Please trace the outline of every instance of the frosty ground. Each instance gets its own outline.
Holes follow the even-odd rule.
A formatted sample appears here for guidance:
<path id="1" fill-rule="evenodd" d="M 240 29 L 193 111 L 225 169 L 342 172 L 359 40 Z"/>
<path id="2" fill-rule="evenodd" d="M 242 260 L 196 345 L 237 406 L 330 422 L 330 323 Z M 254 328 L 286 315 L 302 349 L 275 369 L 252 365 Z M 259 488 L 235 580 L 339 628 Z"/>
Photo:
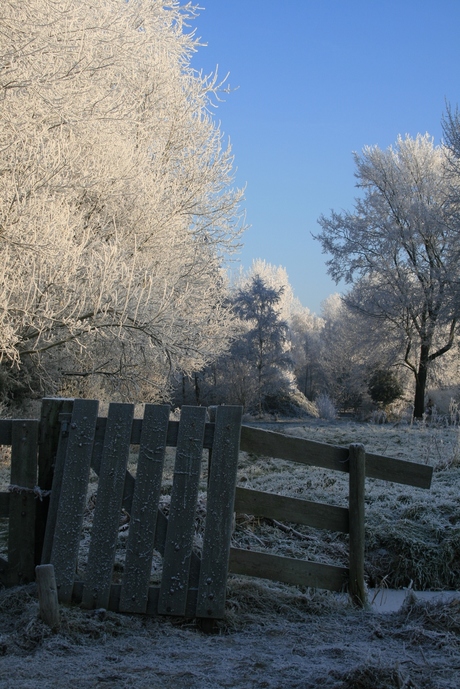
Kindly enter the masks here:
<path id="1" fill-rule="evenodd" d="M 210 687 L 283 688 L 385 689 L 390 688 L 457 689 L 460 685 L 460 604 L 455 600 L 444 603 L 416 601 L 410 590 L 460 589 L 460 483 L 458 429 L 452 426 L 358 424 L 347 420 L 333 424 L 312 420 L 278 425 L 277 430 L 339 445 L 362 441 L 369 451 L 431 464 L 435 468 L 432 489 L 427 491 L 366 480 L 366 578 L 372 587 L 406 588 L 406 601 L 398 611 L 389 613 L 354 609 L 343 596 L 259 580 L 229 577 L 226 616 L 215 635 L 204 635 L 192 621 L 119 615 L 101 610 L 89 612 L 75 607 L 61 608 L 62 625 L 59 633 L 52 633 L 39 619 L 34 585 L 0 592 L 0 687 L 68 687 L 205 688 Z M 346 481 L 332 473 L 270 459 L 241 454 L 238 481 L 245 486 L 339 504 L 346 502 Z M 296 557 L 346 564 L 347 538 L 295 526 L 283 530 L 276 522 L 239 515 L 234 536 L 235 543 Z M 201 536 L 197 525 L 197 548 Z"/>

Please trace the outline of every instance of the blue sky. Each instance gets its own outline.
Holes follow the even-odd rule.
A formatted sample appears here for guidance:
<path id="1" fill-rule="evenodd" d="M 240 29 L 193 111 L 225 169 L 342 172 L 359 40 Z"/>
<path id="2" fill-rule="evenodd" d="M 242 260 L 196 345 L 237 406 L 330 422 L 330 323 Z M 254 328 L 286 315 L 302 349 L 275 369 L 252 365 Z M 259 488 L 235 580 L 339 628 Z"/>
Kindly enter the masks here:
<path id="1" fill-rule="evenodd" d="M 385 148 L 396 141 L 398 134 L 430 133 L 438 144 L 442 136 L 441 121 L 447 99 L 453 106 L 460 102 L 459 76 L 460 62 L 460 0 L 246 0 L 202 0 L 203 10 L 193 24 L 206 47 L 201 47 L 192 62 L 194 67 L 210 73 L 218 64 L 221 77 L 230 72 L 228 84 L 235 89 L 215 111 L 223 132 L 230 137 L 235 157 L 237 186 L 247 185 L 245 207 L 250 228 L 244 235 L 240 261 L 246 269 L 256 257 L 286 268 L 296 295 L 311 310 L 319 314 L 322 301 L 331 293 L 344 290 L 329 279 L 320 245 L 310 234 L 318 232 L 317 218 L 331 210 L 352 209 L 356 193 L 352 153 L 369 144 Z"/>

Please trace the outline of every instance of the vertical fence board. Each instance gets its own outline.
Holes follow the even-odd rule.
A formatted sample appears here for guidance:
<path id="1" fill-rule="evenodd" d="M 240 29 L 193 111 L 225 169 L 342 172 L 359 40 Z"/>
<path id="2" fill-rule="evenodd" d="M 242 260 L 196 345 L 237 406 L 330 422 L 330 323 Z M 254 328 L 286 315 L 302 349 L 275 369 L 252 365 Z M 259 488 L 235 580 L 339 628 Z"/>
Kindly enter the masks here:
<path id="1" fill-rule="evenodd" d="M 202 617 L 222 618 L 224 614 L 229 555 L 234 506 L 242 412 L 242 407 L 225 406 L 217 408 L 207 501 L 207 511 L 196 615 Z"/>
<path id="2" fill-rule="evenodd" d="M 39 420 L 12 420 L 11 482 L 12 490 L 9 502 L 8 564 L 8 579 L 11 585 L 27 583 L 34 580 L 35 570 L 35 519 L 36 497 L 34 493 L 37 477 L 37 457 Z"/>
<path id="3" fill-rule="evenodd" d="M 74 400 L 59 398 L 43 398 L 41 406 L 39 437 L 38 466 L 38 480 L 37 484 L 41 491 L 51 491 L 59 441 L 61 436 L 59 418 L 59 414 L 63 412 L 71 412 Z M 46 525 L 49 512 L 50 498 L 45 497 L 36 504 L 36 534 L 35 561 L 38 565 L 42 560 L 42 553 L 45 536 Z"/>
<path id="4" fill-rule="evenodd" d="M 49 564 L 50 562 L 58 511 L 64 472 L 65 461 L 67 452 L 71 414 L 68 422 L 61 423 L 57 415 L 57 419 L 53 413 L 55 425 L 55 430 L 59 432 L 59 436 L 57 442 L 57 449 L 54 448 L 55 437 L 53 432 L 53 443 L 48 443 L 49 451 L 45 452 L 46 464 L 48 461 L 50 453 L 54 454 L 53 460 L 52 473 L 51 493 L 48 507 L 44 534 L 42 538 L 41 557 L 40 561 L 42 565 Z M 67 404 L 64 410 L 68 411 Z M 60 401 L 56 400 L 58 407 Z M 40 450 L 39 452 L 39 463 L 40 461 Z M 73 399 L 71 403 L 73 408 Z"/>
<path id="5" fill-rule="evenodd" d="M 141 613 L 145 612 L 148 600 L 148 592 L 160 493 L 170 409 L 169 405 L 146 405 L 145 407 L 140 444 L 139 456 L 126 553 L 126 558 L 120 598 L 120 611 L 124 612 Z"/>
<path id="6" fill-rule="evenodd" d="M 195 511 L 198 493 L 206 415 L 206 407 L 182 407 L 177 446 L 174 476 L 164 556 L 163 572 L 160 590 L 159 613 L 183 616 L 186 610 L 192 548 L 195 523 Z"/>
<path id="7" fill-rule="evenodd" d="M 66 456 L 59 454 L 59 465 L 55 474 L 56 494 L 60 494 L 50 560 L 54 567 L 60 602 L 70 603 L 77 564 L 84 510 L 85 509 L 91 456 L 98 409 L 98 400 L 75 400 L 69 431 Z M 59 492 L 59 484 L 62 480 L 62 485 Z"/>
<path id="8" fill-rule="evenodd" d="M 82 607 L 87 608 L 102 607 L 106 609 L 109 605 L 111 582 L 123 496 L 123 490 L 130 446 L 131 430 L 134 412 L 134 404 L 110 403 L 102 456 L 94 517 L 82 602 Z"/>
<path id="9" fill-rule="evenodd" d="M 363 608 L 366 603 L 366 594 L 364 578 L 365 527 L 365 450 L 362 444 L 351 444 L 349 451 L 349 542 L 349 593 L 354 603 Z"/>

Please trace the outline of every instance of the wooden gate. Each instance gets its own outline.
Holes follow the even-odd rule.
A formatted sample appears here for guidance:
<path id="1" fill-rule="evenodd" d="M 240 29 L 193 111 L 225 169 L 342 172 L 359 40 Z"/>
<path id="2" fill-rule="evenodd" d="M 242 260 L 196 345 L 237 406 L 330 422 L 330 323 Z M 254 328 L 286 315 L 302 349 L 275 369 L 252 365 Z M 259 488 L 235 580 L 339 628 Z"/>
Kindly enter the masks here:
<path id="1" fill-rule="evenodd" d="M 107 608 L 115 611 L 217 619 L 223 616 L 237 468 L 242 408 L 230 406 L 218 407 L 214 424 L 206 423 L 206 409 L 202 407 L 183 407 L 180 422 L 169 421 L 169 405 L 146 405 L 143 419 L 134 419 L 134 405 L 110 403 L 107 419 L 98 417 L 98 401 L 74 400 L 72 414 L 60 414 L 61 430 L 41 563 L 53 563 L 60 602 L 80 601 L 85 608 Z M 196 507 L 203 451 L 206 447 L 212 452 L 207 497 L 207 514 L 201 558 L 193 552 Z M 81 580 L 75 576 L 91 466 L 99 477 L 85 576 Z M 122 507 L 131 515 L 122 582 L 117 584 L 111 583 Z M 165 451 L 167 446 L 176 447 L 176 455 L 169 518 L 165 517 L 159 506 Z M 154 549 L 164 557 L 160 586 L 150 586 L 151 561 Z M 136 479 L 126 470 L 131 445 L 139 446 Z"/>

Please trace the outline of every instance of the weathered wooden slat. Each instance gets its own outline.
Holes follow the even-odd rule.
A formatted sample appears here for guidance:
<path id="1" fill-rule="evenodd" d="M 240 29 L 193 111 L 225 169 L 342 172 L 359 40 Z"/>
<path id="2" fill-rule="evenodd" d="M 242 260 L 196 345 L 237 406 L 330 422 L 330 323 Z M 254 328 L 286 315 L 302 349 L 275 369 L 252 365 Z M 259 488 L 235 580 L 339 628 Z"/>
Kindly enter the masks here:
<path id="1" fill-rule="evenodd" d="M 258 516 L 270 517 L 277 520 L 301 524 L 320 529 L 348 533 L 349 529 L 349 510 L 345 508 L 324 503 L 320 503 L 237 487 L 235 498 L 235 511 Z"/>
<path id="2" fill-rule="evenodd" d="M 165 445 L 168 426 L 170 406 L 165 405 L 145 405 L 134 495 L 132 507 L 120 601 L 120 611 L 124 612 L 141 613 L 145 612 L 147 605 L 150 574 L 154 545 L 154 541 L 165 453 Z"/>
<path id="3" fill-rule="evenodd" d="M 64 473 L 65 461 L 67 453 L 68 441 L 69 433 L 66 426 L 62 426 L 54 466 L 54 472 L 51 495 L 49 501 L 49 506 L 42 548 L 41 560 L 41 564 L 45 565 L 50 563 L 60 499 Z"/>
<path id="4" fill-rule="evenodd" d="M 243 425 L 241 431 L 241 450 L 270 457 L 278 458 L 300 463 L 348 473 L 348 449 L 325 444 L 270 431 Z"/>
<path id="5" fill-rule="evenodd" d="M 11 480 L 12 488 L 10 499 L 8 545 L 8 559 L 10 584 L 23 584 L 34 580 L 35 572 L 35 520 L 36 498 L 34 491 L 37 479 L 37 460 L 39 420 L 13 420 L 12 425 Z"/>
<path id="6" fill-rule="evenodd" d="M 234 508 L 234 501 L 239 451 L 239 446 L 242 412 L 242 406 L 219 406 L 216 411 L 215 430 L 207 498 L 207 510 L 198 593 L 196 616 L 218 619 L 224 617 L 228 565 Z"/>
<path id="7" fill-rule="evenodd" d="M 82 607 L 89 608 L 100 607 L 107 608 L 109 603 L 111 582 L 123 496 L 123 489 L 130 445 L 131 429 L 134 412 L 134 404 L 110 403 L 109 408 L 104 445 L 100 470 L 98 487 L 88 559 L 82 603 Z"/>
<path id="8" fill-rule="evenodd" d="M 52 543 L 50 561 L 54 568 L 60 602 L 70 603 L 78 558 L 84 511 L 85 507 L 94 434 L 97 419 L 98 401 L 76 399 L 74 403 L 68 438 L 61 432 L 61 446 L 57 456 L 57 462 L 52 490 L 59 498 L 53 537 L 51 520 L 45 538 L 47 551 Z"/>
<path id="9" fill-rule="evenodd" d="M 13 420 L 9 419 L 1 420 L 0 421 L 0 445 L 11 445 L 12 439 L 12 421 Z"/>
<path id="10" fill-rule="evenodd" d="M 52 487 L 54 468 L 60 435 L 59 414 L 63 412 L 72 412 L 73 399 L 55 398 L 43 398 L 41 405 L 39 436 L 38 469 L 38 485 L 42 491 L 50 491 Z M 37 565 L 42 562 L 42 553 L 50 501 L 49 497 L 45 497 L 36 504 L 36 534 L 35 561 Z"/>
<path id="11" fill-rule="evenodd" d="M 301 463 L 344 472 L 348 473 L 348 448 L 339 446 L 332 446 L 327 444 L 247 426 L 242 426 L 241 433 L 241 450 Z M 426 489 L 430 488 L 433 472 L 433 468 L 424 464 L 402 460 L 372 453 L 366 453 L 366 477 L 385 480 Z M 177 439 L 179 422 L 170 421 L 169 425 L 166 445 L 171 448 L 177 445 Z M 214 423 L 207 423 L 203 445 L 207 449 L 212 449 Z M 139 444 L 142 423 L 139 419 L 133 421 L 132 444 Z M 101 418 L 101 423 L 105 424 L 106 420 Z M 2 430 L 0 421 L 0 439 Z M 5 430 L 6 438 L 9 431 Z"/>
<path id="12" fill-rule="evenodd" d="M 187 602 L 191 556 L 195 523 L 195 512 L 197 500 L 205 429 L 206 408 L 184 406 L 181 413 L 172 491 L 164 557 L 163 573 L 160 590 L 159 613 L 184 616 Z"/>
<path id="13" fill-rule="evenodd" d="M 330 445 L 318 442 L 243 425 L 241 431 L 241 450 L 270 457 L 274 457 L 304 464 L 348 473 L 349 469 L 348 460 L 348 448 Z M 430 488 L 433 468 L 423 464 L 372 454 L 366 454 L 366 477 L 386 480 L 422 488 Z"/>
<path id="14" fill-rule="evenodd" d="M 44 450 L 45 454 L 45 461 L 47 465 L 51 454 L 53 455 L 52 476 L 52 481 L 51 486 L 46 490 L 52 489 L 47 508 L 47 513 L 44 533 L 42 537 L 40 562 L 44 565 L 50 563 L 61 490 L 64 472 L 65 460 L 67 452 L 70 422 L 61 424 L 59 421 L 59 413 L 56 420 L 56 413 L 63 406 L 56 399 L 57 405 L 53 408 L 45 409 L 45 423 L 49 421 L 52 414 L 56 429 L 59 433 L 57 438 L 50 430 L 46 432 L 49 439 L 47 443 L 48 448 Z M 69 404 L 73 405 L 73 400 L 69 400 Z M 53 445 L 57 440 L 57 448 Z M 48 475 L 45 480 L 48 482 Z"/>
<path id="15" fill-rule="evenodd" d="M 0 518 L 6 518 L 9 516 L 10 494 L 11 493 L 1 492 L 0 495 Z"/>
<path id="16" fill-rule="evenodd" d="M 299 585 L 336 591 L 342 591 L 346 585 L 348 578 L 348 568 L 273 555 L 266 553 L 256 552 L 240 549 L 230 548 L 229 571 L 236 574 L 254 576 L 294 585 Z"/>
<path id="17" fill-rule="evenodd" d="M 366 452 L 366 477 L 374 478 L 425 489 L 430 489 L 433 472 L 433 467 L 414 462 L 410 462 L 394 458 L 374 454 Z"/>
<path id="18" fill-rule="evenodd" d="M 352 444 L 350 448 L 349 498 L 350 525 L 349 548 L 349 593 L 354 604 L 363 608 L 367 602 L 364 575 L 365 531 L 365 490 L 366 458 L 364 446 L 360 444 Z"/>

